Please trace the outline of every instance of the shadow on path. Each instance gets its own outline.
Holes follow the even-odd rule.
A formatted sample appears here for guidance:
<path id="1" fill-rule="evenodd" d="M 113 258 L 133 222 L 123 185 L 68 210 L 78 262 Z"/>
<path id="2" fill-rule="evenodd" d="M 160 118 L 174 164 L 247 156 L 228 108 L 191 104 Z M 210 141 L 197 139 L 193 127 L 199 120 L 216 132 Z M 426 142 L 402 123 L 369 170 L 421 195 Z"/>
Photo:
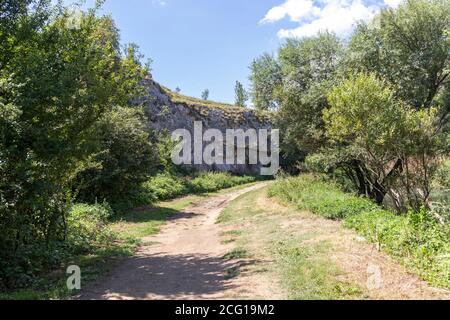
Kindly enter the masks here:
<path id="1" fill-rule="evenodd" d="M 190 297 L 204 297 L 222 293 L 226 290 L 234 288 L 228 282 L 227 270 L 233 270 L 236 266 L 236 262 L 228 261 L 221 258 L 215 258 L 199 255 L 167 255 L 163 252 L 144 257 L 134 257 L 126 260 L 119 268 L 128 272 L 116 272 L 116 275 L 124 275 L 124 277 L 114 276 L 100 286 L 109 290 L 105 291 L 96 290 L 96 285 L 86 292 L 79 298 L 84 299 L 120 298 L 131 299 L 164 299 Z"/>

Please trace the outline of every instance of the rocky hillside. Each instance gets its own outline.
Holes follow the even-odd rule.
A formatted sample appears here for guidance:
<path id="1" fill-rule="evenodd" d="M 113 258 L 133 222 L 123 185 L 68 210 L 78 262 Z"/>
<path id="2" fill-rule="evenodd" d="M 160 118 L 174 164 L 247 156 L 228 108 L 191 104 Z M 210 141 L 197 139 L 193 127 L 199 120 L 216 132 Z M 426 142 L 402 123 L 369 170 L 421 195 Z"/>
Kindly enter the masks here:
<path id="1" fill-rule="evenodd" d="M 269 114 L 228 104 L 224 104 L 187 97 L 171 91 L 160 85 L 152 79 L 148 79 L 146 83 L 147 90 L 149 94 L 146 103 L 146 110 L 149 120 L 149 127 L 154 130 L 161 132 L 166 131 L 171 132 L 178 129 L 188 129 L 193 137 L 194 125 L 194 121 L 202 121 L 204 130 L 211 129 L 218 129 L 224 133 L 228 129 L 270 129 L 271 126 Z M 243 174 L 258 173 L 260 168 L 258 165 L 207 165 L 193 166 L 195 169 L 202 170 L 226 171 L 238 174 Z"/>

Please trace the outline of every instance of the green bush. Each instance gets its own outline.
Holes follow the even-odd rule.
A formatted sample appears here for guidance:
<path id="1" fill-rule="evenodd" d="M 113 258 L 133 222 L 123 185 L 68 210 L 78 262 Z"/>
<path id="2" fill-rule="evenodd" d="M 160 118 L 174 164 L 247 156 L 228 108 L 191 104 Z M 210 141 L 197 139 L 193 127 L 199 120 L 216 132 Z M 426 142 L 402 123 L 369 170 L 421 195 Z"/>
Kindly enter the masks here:
<path id="1" fill-rule="evenodd" d="M 188 192 L 187 180 L 185 178 L 167 173 L 162 173 L 152 178 L 148 181 L 143 184 L 143 190 L 144 188 L 143 197 L 149 202 L 154 202 L 160 200 L 166 200 L 178 197 L 179 196 L 187 194 Z"/>
<path id="2" fill-rule="evenodd" d="M 45 279 L 47 271 L 59 268 L 61 264 L 69 260 L 76 255 L 94 253 L 98 248 L 112 245 L 115 236 L 108 228 L 107 221 L 112 215 L 112 211 L 109 204 L 95 204 L 97 205 L 78 204 L 74 205 L 69 211 L 66 221 L 66 239 L 59 241 L 51 241 L 47 243 L 40 242 L 36 242 L 21 246 L 14 254 L 5 259 L 0 259 L 0 292 L 10 288 L 37 288 L 42 291 L 41 283 L 46 283 Z"/>
<path id="3" fill-rule="evenodd" d="M 146 128 L 143 111 L 138 108 L 122 108 L 116 107 L 96 123 L 96 129 L 100 151 L 92 158 L 90 163 L 84 169 L 79 171 L 73 183 L 79 190 L 79 200 L 93 203 L 97 199 L 106 200 L 114 204 L 125 200 L 138 190 L 139 186 L 155 173 L 159 162 L 155 146 L 151 143 L 149 134 Z"/>
<path id="4" fill-rule="evenodd" d="M 89 252 L 95 244 L 98 244 L 106 241 L 110 237 L 112 237 L 112 233 L 108 231 L 107 221 L 112 217 L 114 213 L 108 203 L 91 205 L 85 204 L 77 204 L 72 207 L 67 220 L 68 233 L 67 234 L 67 242 L 72 254 L 79 254 Z"/>
<path id="5" fill-rule="evenodd" d="M 301 209 L 309 210 L 314 213 L 331 219 L 344 219 L 345 226 L 353 229 L 370 241 L 376 243 L 380 248 L 399 260 L 412 270 L 419 274 L 424 279 L 434 284 L 450 288 L 450 229 L 448 224 L 442 225 L 427 211 L 423 209 L 418 212 L 410 212 L 404 215 L 398 215 L 390 211 L 383 209 L 369 200 L 341 191 L 335 183 L 319 179 L 310 175 L 304 175 L 300 177 L 279 179 L 269 190 L 269 195 L 278 197 L 284 202 L 293 204 Z"/>
<path id="6" fill-rule="evenodd" d="M 137 196 L 135 202 L 143 205 L 163 200 L 166 200 L 189 194 L 193 194 L 213 192 L 223 189 L 233 187 L 239 185 L 256 181 L 256 177 L 248 176 L 239 177 L 237 176 L 233 176 L 227 173 L 216 173 L 212 172 L 206 173 L 199 173 L 191 177 L 178 175 L 173 173 L 165 172 L 151 178 L 146 182 L 142 184 L 141 190 Z"/>
<path id="7" fill-rule="evenodd" d="M 211 172 L 207 173 L 202 173 L 190 181 L 190 190 L 195 193 L 213 192 L 218 190 L 232 187 L 238 185 L 253 182 L 255 181 L 255 177 L 247 176 L 240 177 L 238 176 L 233 176 L 227 173 L 214 173 Z"/>

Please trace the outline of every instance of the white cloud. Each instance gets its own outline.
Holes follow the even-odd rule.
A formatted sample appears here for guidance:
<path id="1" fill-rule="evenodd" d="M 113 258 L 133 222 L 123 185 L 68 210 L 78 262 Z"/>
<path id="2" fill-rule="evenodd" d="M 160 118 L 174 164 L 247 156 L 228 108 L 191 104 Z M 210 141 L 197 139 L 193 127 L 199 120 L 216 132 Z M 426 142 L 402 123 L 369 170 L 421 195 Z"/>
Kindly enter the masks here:
<path id="1" fill-rule="evenodd" d="M 367 5 L 361 0 L 286 0 L 286 2 L 269 10 L 266 15 L 261 21 L 261 23 L 272 23 L 288 17 L 293 21 L 298 22 L 299 27 L 291 29 L 283 29 L 278 32 L 279 38 L 312 36 L 321 31 L 330 31 L 342 36 L 348 35 L 353 29 L 356 22 L 361 21 L 368 21 L 380 10 L 383 4 L 392 7 L 398 6 L 403 0 L 383 0 L 378 4 Z"/>
<path id="2" fill-rule="evenodd" d="M 274 7 L 268 11 L 266 15 L 259 23 L 268 23 L 275 22 L 281 20 L 287 16 L 289 16 L 292 21 L 300 21 L 302 18 L 315 13 L 316 9 L 317 9 L 314 5 L 313 1 L 309 0 L 287 0 L 284 4 Z"/>

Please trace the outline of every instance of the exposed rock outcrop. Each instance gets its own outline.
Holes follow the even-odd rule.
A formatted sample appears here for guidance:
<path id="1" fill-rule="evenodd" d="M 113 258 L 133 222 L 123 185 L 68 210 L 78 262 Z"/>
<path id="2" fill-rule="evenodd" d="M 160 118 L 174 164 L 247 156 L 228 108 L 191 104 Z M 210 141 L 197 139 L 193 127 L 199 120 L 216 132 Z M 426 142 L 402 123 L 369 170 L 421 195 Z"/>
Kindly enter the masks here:
<path id="1" fill-rule="evenodd" d="M 187 129 L 193 137 L 194 131 L 194 121 L 201 121 L 203 125 L 203 130 L 212 129 L 218 129 L 225 135 L 226 129 L 241 129 L 245 130 L 250 129 L 271 129 L 271 124 L 269 115 L 265 113 L 230 105 L 216 103 L 183 96 L 173 92 L 161 86 L 153 80 L 147 79 L 146 84 L 148 95 L 146 103 L 146 113 L 148 117 L 150 129 L 160 132 L 166 131 L 170 133 L 178 129 Z M 210 170 L 231 172 L 237 174 L 250 173 L 259 173 L 260 165 L 227 165 L 229 164 L 207 165 L 203 164 L 189 166 L 199 170 L 206 171 Z"/>

